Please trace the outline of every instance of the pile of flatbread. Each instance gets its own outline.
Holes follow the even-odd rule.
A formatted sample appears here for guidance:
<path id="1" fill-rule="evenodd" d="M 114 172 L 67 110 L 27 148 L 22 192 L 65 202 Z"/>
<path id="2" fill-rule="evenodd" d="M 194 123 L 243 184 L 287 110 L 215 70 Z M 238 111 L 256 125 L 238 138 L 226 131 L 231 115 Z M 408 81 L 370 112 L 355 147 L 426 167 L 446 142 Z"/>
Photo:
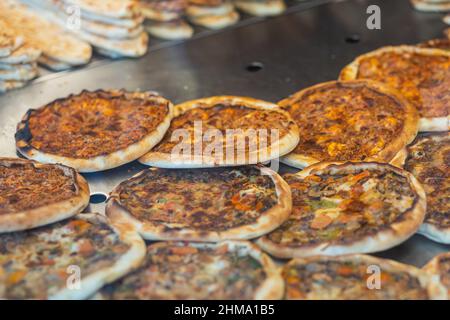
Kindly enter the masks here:
<path id="1" fill-rule="evenodd" d="M 450 14 L 446 14 L 448 15 L 444 16 L 443 20 L 446 24 L 450 25 Z"/>
<path id="2" fill-rule="evenodd" d="M 74 34 L 81 39 L 89 43 L 101 54 L 112 58 L 129 57 L 138 57 L 142 56 L 147 52 L 148 44 L 148 36 L 143 27 L 144 17 L 135 10 L 136 1 L 132 0 L 19 0 L 23 3 L 26 3 L 42 16 L 58 24 Z"/>
<path id="3" fill-rule="evenodd" d="M 26 83 L 34 78 L 38 75 L 37 61 L 42 52 L 26 43 L 23 36 L 18 35 L 1 20 L 0 21 L 0 93 L 4 93 L 4 92 L 25 86 Z"/>
<path id="4" fill-rule="evenodd" d="M 188 0 L 142 0 L 137 2 L 136 11 L 143 15 L 146 19 L 145 24 L 145 30 L 151 35 L 163 39 L 171 40 L 186 39 L 192 37 L 193 33 L 193 29 L 184 19 L 184 15 L 188 4 Z"/>
<path id="5" fill-rule="evenodd" d="M 84 65 L 90 61 L 92 53 L 92 49 L 89 44 L 72 35 L 56 24 L 45 19 L 28 7 L 16 1 L 10 0 L 2 0 L 0 3 L 0 21 L 12 32 L 23 39 L 24 45 L 16 49 L 18 49 L 8 61 L 14 61 L 22 64 L 19 79 L 23 81 L 37 76 L 36 59 L 41 64 L 55 70 L 61 70 L 70 68 L 74 66 Z M 36 51 L 42 53 L 40 56 Z"/>
<path id="6" fill-rule="evenodd" d="M 428 12 L 449 12 L 450 10 L 450 0 L 410 0 L 414 8 L 419 11 Z"/>

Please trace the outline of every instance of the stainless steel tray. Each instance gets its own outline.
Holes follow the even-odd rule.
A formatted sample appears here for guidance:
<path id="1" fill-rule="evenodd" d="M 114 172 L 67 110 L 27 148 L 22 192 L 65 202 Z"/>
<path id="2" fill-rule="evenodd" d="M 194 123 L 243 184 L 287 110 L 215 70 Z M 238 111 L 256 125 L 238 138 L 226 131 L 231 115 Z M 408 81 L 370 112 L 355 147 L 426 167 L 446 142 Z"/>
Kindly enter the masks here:
<path id="1" fill-rule="evenodd" d="M 36 108 L 53 100 L 85 89 L 116 88 L 156 90 L 176 103 L 195 98 L 219 94 L 227 94 L 251 96 L 271 101 L 276 101 L 302 88 L 323 81 L 336 79 L 341 68 L 352 60 L 357 55 L 385 45 L 415 43 L 440 36 L 445 26 L 441 21 L 442 15 L 414 12 L 407 0 L 350 0 L 334 2 L 326 1 L 290 2 L 289 10 L 282 16 L 267 19 L 250 17 L 233 27 L 219 32 L 201 31 L 192 39 L 182 42 L 168 42 L 154 41 L 147 56 L 137 60 L 97 60 L 85 68 L 72 71 L 46 75 L 38 79 L 26 88 L 9 93 L 0 97 L 0 156 L 16 156 L 14 140 L 15 126 L 28 108 Z M 377 254 L 411 264 L 421 266 L 438 253 L 450 250 L 450 246 L 440 245 L 417 235 L 396 248 Z M 93 193 L 107 193 L 118 183 L 145 167 L 134 162 L 119 168 L 100 173 L 86 175 Z M 366 9 L 371 3 L 381 7 L 381 30 L 368 30 L 366 26 Z M 103 204 L 91 204 L 90 210 L 103 211 Z M 294 169 L 282 166 L 282 171 Z"/>

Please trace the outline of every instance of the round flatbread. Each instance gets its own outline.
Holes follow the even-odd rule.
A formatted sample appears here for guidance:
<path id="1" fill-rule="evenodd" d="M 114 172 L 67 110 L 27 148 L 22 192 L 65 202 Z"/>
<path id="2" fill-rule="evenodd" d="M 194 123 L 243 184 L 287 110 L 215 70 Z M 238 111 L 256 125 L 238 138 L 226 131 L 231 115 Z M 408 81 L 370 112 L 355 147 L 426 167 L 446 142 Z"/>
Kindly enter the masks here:
<path id="1" fill-rule="evenodd" d="M 420 0 L 410 0 L 411 3 L 414 8 L 419 11 L 428 12 L 446 12 L 450 11 L 450 2 L 448 1 L 440 1 Z"/>
<path id="2" fill-rule="evenodd" d="M 23 87 L 28 83 L 24 81 L 6 80 L 0 80 L 0 94 L 3 93 L 13 90 L 18 89 Z"/>
<path id="3" fill-rule="evenodd" d="M 436 256 L 425 265 L 422 269 L 427 272 L 434 276 L 438 277 L 440 282 L 446 287 L 449 298 L 450 296 L 450 252 L 446 252 Z"/>
<path id="4" fill-rule="evenodd" d="M 393 90 L 379 83 L 363 80 L 356 81 L 334 81 L 322 83 L 302 90 L 277 103 L 289 112 L 299 127 L 301 139 L 295 150 L 281 159 L 282 162 L 295 167 L 302 168 L 321 161 L 344 161 L 348 160 L 389 162 L 405 145 L 413 140 L 417 133 L 418 115 L 414 107 Z"/>
<path id="5" fill-rule="evenodd" d="M 450 25 L 450 14 L 448 14 L 443 17 L 443 22 L 449 25 Z"/>
<path id="6" fill-rule="evenodd" d="M 186 9 L 186 15 L 189 17 L 212 16 L 220 16 L 229 14 L 235 10 L 232 3 L 228 1 L 224 0 L 189 0 L 189 3 Z"/>
<path id="7" fill-rule="evenodd" d="M 423 271 L 412 266 L 403 264 L 390 260 L 372 257 L 367 255 L 345 255 L 338 257 L 315 257 L 299 259 L 294 259 L 284 266 L 282 273 L 285 282 L 286 292 L 285 298 L 289 300 L 299 299 L 314 300 L 437 300 L 445 300 L 447 296 L 446 291 L 440 282 Z"/>
<path id="8" fill-rule="evenodd" d="M 149 153 L 139 159 L 141 163 L 157 167 L 172 168 L 182 168 L 228 166 L 260 163 L 271 160 L 288 153 L 297 145 L 299 139 L 297 126 L 287 112 L 281 109 L 275 104 L 247 97 L 217 96 L 185 102 L 174 107 L 174 118 L 164 139 Z"/>
<path id="9" fill-rule="evenodd" d="M 156 21 L 165 22 L 176 20 L 180 19 L 183 15 L 186 9 L 188 4 L 188 0 L 146 0 L 142 1 L 139 1 L 136 6 L 136 10 L 143 15 L 148 19 Z"/>
<path id="10" fill-rule="evenodd" d="M 191 38 L 194 32 L 193 28 L 187 23 L 181 19 L 165 22 L 150 22 L 145 24 L 145 30 L 151 35 L 163 39 L 171 40 L 175 40 Z"/>
<path id="11" fill-rule="evenodd" d="M 424 222 L 418 232 L 435 241 L 443 243 L 450 244 L 450 132 L 442 132 L 440 133 L 427 133 L 418 135 L 412 144 L 408 146 L 396 156 L 394 162 L 399 166 L 404 166 L 405 169 L 413 174 L 422 185 L 425 191 L 427 200 L 427 211 Z"/>
<path id="12" fill-rule="evenodd" d="M 249 167 L 217 168 L 187 170 L 149 169 L 122 183 L 112 192 L 107 204 L 106 213 L 111 220 L 127 220 L 136 228 L 145 239 L 155 240 L 217 241 L 256 238 L 273 230 L 282 224 L 289 216 L 292 206 L 291 194 L 288 185 L 277 173 L 265 167 Z"/>
<path id="13" fill-rule="evenodd" d="M 387 164 L 375 163 L 337 163 L 323 162 L 307 168 L 296 174 L 290 174 L 283 176 L 291 188 L 293 203 L 292 213 L 287 221 L 274 231 L 257 240 L 257 244 L 272 255 L 280 258 L 303 257 L 318 255 L 337 255 L 351 253 L 365 253 L 381 251 L 395 246 L 403 242 L 416 232 L 424 219 L 426 203 L 424 191 L 415 178 L 408 172 Z"/>
<path id="14" fill-rule="evenodd" d="M 222 15 L 211 15 L 193 16 L 189 16 L 189 20 L 194 24 L 207 28 L 215 30 L 225 28 L 232 25 L 236 24 L 239 20 L 240 16 L 235 10 L 230 12 Z"/>
<path id="15" fill-rule="evenodd" d="M 447 93 L 450 83 L 450 52 L 438 49 L 421 48 L 410 46 L 397 46 L 395 47 L 384 47 L 360 56 L 342 70 L 340 76 L 340 80 L 365 79 L 370 79 L 382 82 L 396 89 L 412 104 L 416 107 L 420 114 L 419 131 L 441 131 L 450 129 L 450 97 Z"/>
<path id="16" fill-rule="evenodd" d="M 248 14 L 256 16 L 273 16 L 278 15 L 282 13 L 286 10 L 286 5 L 283 0 L 235 0 L 234 4 L 236 8 Z"/>
<path id="17" fill-rule="evenodd" d="M 60 165 L 52 165 L 40 164 L 29 160 L 6 158 L 0 158 L 0 233 L 29 229 L 65 219 L 81 212 L 89 204 L 89 187 L 84 178 L 71 168 Z"/>
<path id="18" fill-rule="evenodd" d="M 94 92 L 84 91 L 79 94 L 56 100 L 38 109 L 29 110 L 18 125 L 16 136 L 16 145 L 19 152 L 28 158 L 47 163 L 61 163 L 72 167 L 81 172 L 91 172 L 104 170 L 116 167 L 134 160 L 146 153 L 161 140 L 170 124 L 172 113 L 172 103 L 166 99 L 152 92 L 127 92 L 123 90 L 99 90 Z"/>
<path id="19" fill-rule="evenodd" d="M 204 299 L 235 299 L 239 300 L 260 299 L 281 299 L 283 295 L 283 282 L 278 269 L 269 257 L 263 253 L 254 245 L 246 241 L 226 241 L 217 244 L 174 242 L 161 242 L 149 246 L 147 252 L 147 258 L 143 266 L 136 271 L 117 281 L 103 288 L 95 298 L 124 300 L 122 299 L 140 299 L 144 300 L 155 299 Z"/>
<path id="20" fill-rule="evenodd" d="M 98 214 L 81 214 L 67 220 L 33 230 L 4 234 L 0 235 L 0 299 L 84 299 L 89 297 L 105 284 L 113 281 L 139 266 L 145 257 L 145 245 L 139 235 L 124 225 L 110 226 L 106 218 Z"/>
<path id="21" fill-rule="evenodd" d="M 6 57 L 0 58 L 0 63 L 5 64 L 23 64 L 32 63 L 36 62 L 40 55 L 41 55 L 41 51 L 27 44 L 25 44 L 20 47 L 12 52 L 11 55 L 10 55 Z"/>

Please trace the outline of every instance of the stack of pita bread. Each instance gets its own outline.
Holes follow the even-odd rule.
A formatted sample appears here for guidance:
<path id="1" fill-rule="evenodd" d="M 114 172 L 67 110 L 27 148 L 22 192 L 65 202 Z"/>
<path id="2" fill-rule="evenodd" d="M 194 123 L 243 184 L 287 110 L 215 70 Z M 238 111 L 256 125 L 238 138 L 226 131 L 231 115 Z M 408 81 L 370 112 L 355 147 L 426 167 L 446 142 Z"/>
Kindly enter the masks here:
<path id="1" fill-rule="evenodd" d="M 256 16 L 274 16 L 280 14 L 286 10 L 286 5 L 284 0 L 234 0 L 234 4 L 236 8 L 248 14 Z"/>
<path id="2" fill-rule="evenodd" d="M 193 33 L 193 28 L 184 21 L 183 17 L 187 8 L 188 0 L 139 0 L 135 9 L 146 18 L 145 27 L 149 34 L 159 38 L 171 40 L 184 39 L 192 37 Z"/>
<path id="3" fill-rule="evenodd" d="M 1 19 L 0 21 L 0 93 L 2 93 L 25 86 L 26 83 L 34 78 L 38 75 L 37 64 L 37 60 L 41 54 L 40 50 L 34 48 L 26 43 L 23 37 L 14 33 Z"/>
<path id="4" fill-rule="evenodd" d="M 211 29 L 220 29 L 237 23 L 239 19 L 239 14 L 235 10 L 233 4 L 227 0 L 189 0 L 188 6 L 186 12 L 189 20 L 194 24 Z"/>
<path id="5" fill-rule="evenodd" d="M 414 8 L 417 10 L 425 12 L 446 12 L 450 11 L 450 0 L 410 0 Z"/>
<path id="6" fill-rule="evenodd" d="M 41 64 L 55 70 L 61 70 L 85 64 L 90 61 L 92 53 L 92 49 L 90 45 L 67 32 L 59 26 L 44 19 L 24 5 L 12 0 L 2 0 L 0 3 L 0 21 L 15 34 L 23 39 L 24 44 L 16 49 L 7 60 L 20 65 L 21 80 L 27 80 L 37 75 L 36 60 Z"/>
<path id="7" fill-rule="evenodd" d="M 144 17 L 135 10 L 137 1 L 133 0 L 19 0 L 29 5 L 41 15 L 54 22 L 58 23 L 63 27 L 74 33 L 80 38 L 89 43 L 101 54 L 112 58 L 129 57 L 138 57 L 142 56 L 147 52 L 148 44 L 148 36 L 143 27 Z M 79 24 L 69 25 L 68 22 L 78 18 Z"/>

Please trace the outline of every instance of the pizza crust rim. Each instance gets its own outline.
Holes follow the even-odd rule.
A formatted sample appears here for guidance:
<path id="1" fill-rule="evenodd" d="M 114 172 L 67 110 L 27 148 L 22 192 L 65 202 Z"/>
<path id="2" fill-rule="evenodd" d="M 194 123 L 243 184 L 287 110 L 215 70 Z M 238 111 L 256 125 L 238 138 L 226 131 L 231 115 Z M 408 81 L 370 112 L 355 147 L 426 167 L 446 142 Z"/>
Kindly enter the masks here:
<path id="1" fill-rule="evenodd" d="M 281 269 L 275 264 L 271 258 L 250 241 L 236 240 L 221 241 L 223 242 L 213 243 L 189 242 L 181 242 L 186 246 L 190 246 L 201 249 L 212 248 L 216 248 L 224 245 L 228 246 L 228 252 L 243 250 L 248 252 L 248 255 L 255 259 L 261 264 L 266 276 L 264 282 L 256 289 L 253 300 L 281 300 L 284 294 L 284 282 L 281 276 Z M 150 245 L 149 248 L 166 247 L 169 242 L 157 242 Z M 94 297 L 99 300 L 106 298 L 100 293 Z M 167 296 L 165 300 L 172 300 L 177 297 Z M 174 244 L 180 243 L 180 241 L 169 241 Z"/>
<path id="2" fill-rule="evenodd" d="M 112 191 L 107 201 L 105 213 L 113 221 L 120 220 L 127 221 L 134 226 L 145 240 L 166 241 L 185 241 L 208 242 L 218 242 L 228 240 L 247 240 L 256 238 L 274 230 L 287 220 L 292 210 L 292 201 L 290 187 L 276 172 L 266 167 L 256 167 L 263 173 L 270 176 L 275 186 L 277 197 L 277 204 L 266 211 L 253 223 L 231 228 L 223 231 L 208 231 L 184 227 L 184 228 L 172 230 L 164 224 L 159 226 L 147 221 L 142 222 L 132 215 L 120 202 L 119 196 L 117 192 L 117 187 Z M 147 170 L 159 170 L 156 168 L 150 168 L 142 171 L 130 179 L 144 175 Z"/>
<path id="3" fill-rule="evenodd" d="M 124 224 L 116 224 L 112 223 L 104 216 L 98 213 L 83 213 L 74 217 L 93 223 L 104 222 L 118 235 L 120 239 L 130 247 L 112 266 L 98 270 L 90 274 L 86 277 L 82 279 L 82 290 L 76 290 L 64 289 L 49 297 L 50 300 L 79 300 L 88 298 L 105 285 L 114 281 L 140 266 L 144 260 L 146 252 L 146 247 L 143 240 L 131 226 Z"/>
<path id="4" fill-rule="evenodd" d="M 306 177 L 314 170 L 322 170 L 328 168 L 344 168 L 356 166 L 359 168 L 375 168 L 379 166 L 388 168 L 400 175 L 407 178 L 412 189 L 416 196 L 413 206 L 403 213 L 404 217 L 402 221 L 393 223 L 389 226 L 389 229 L 380 231 L 373 235 L 367 235 L 349 243 L 342 244 L 342 243 L 335 244 L 325 241 L 315 244 L 309 244 L 297 246 L 291 246 L 281 245 L 272 241 L 265 236 L 259 238 L 256 242 L 263 250 L 275 257 L 284 259 L 293 258 L 300 258 L 318 255 L 334 256 L 346 254 L 369 253 L 383 251 L 398 245 L 405 241 L 417 232 L 425 217 L 426 205 L 426 197 L 423 188 L 413 175 L 405 170 L 396 167 L 389 164 L 373 162 L 322 162 L 311 166 L 295 174 L 301 177 Z"/>
<path id="5" fill-rule="evenodd" d="M 441 49 L 429 48 L 423 48 L 406 45 L 401 45 L 397 46 L 386 46 L 361 55 L 357 57 L 349 64 L 342 69 L 339 76 L 339 80 L 352 80 L 356 79 L 361 61 L 366 58 L 376 56 L 388 52 L 400 54 L 405 52 L 412 53 L 417 53 L 430 56 L 446 56 L 450 58 L 450 52 Z M 432 131 L 444 131 L 450 129 L 450 114 L 446 117 L 421 117 L 419 120 L 419 132 Z"/>
<path id="6" fill-rule="evenodd" d="M 60 163 L 74 168 L 80 172 L 93 172 L 102 171 L 120 166 L 133 161 L 137 159 L 146 153 L 158 143 L 164 136 L 169 127 L 172 119 L 173 109 L 173 104 L 165 98 L 151 91 L 141 92 L 130 92 L 123 90 L 101 90 L 89 91 L 83 90 L 80 94 L 70 95 L 68 97 L 57 99 L 37 109 L 32 109 L 28 110 L 17 127 L 16 134 L 16 149 L 25 157 L 43 163 Z M 138 141 L 131 144 L 124 148 L 105 155 L 97 156 L 85 159 L 68 157 L 44 152 L 32 147 L 29 142 L 32 137 L 28 124 L 31 115 L 37 110 L 45 108 L 59 101 L 66 100 L 76 96 L 86 93 L 105 93 L 125 96 L 124 99 L 128 99 L 128 97 L 135 97 L 139 99 L 148 99 L 150 100 L 157 99 L 158 103 L 167 103 L 167 113 L 163 120 L 153 131 Z"/>
<path id="7" fill-rule="evenodd" d="M 259 148 L 256 153 L 248 153 L 249 158 L 254 157 L 262 163 L 268 161 L 276 159 L 282 155 L 289 153 L 295 148 L 299 141 L 299 133 L 298 128 L 291 116 L 277 105 L 272 103 L 248 97 L 228 96 L 214 96 L 206 98 L 196 99 L 179 104 L 174 107 L 173 119 L 192 109 L 198 108 L 200 103 L 202 108 L 213 108 L 215 105 L 224 103 L 237 104 L 241 104 L 249 108 L 257 110 L 271 110 L 283 114 L 290 122 L 289 131 L 275 143 L 270 145 L 265 153 Z M 196 157 L 192 155 L 185 157 L 182 155 L 175 156 L 168 153 L 151 151 L 137 160 L 144 165 L 163 168 L 206 168 L 224 166 L 237 166 L 253 164 L 248 161 L 235 161 L 235 158 L 231 163 L 226 161 L 218 163 L 214 157 L 210 157 L 202 156 L 202 159 L 195 159 Z"/>
<path id="8" fill-rule="evenodd" d="M 450 227 L 445 228 L 441 227 L 425 222 L 419 227 L 418 233 L 436 242 L 446 244 L 450 244 Z M 403 168 L 409 153 L 409 148 L 413 145 L 408 145 L 397 153 L 397 154 L 390 163 L 398 167 Z M 441 136 L 439 132 L 435 132 L 430 135 L 425 138 L 434 140 Z"/>
<path id="9" fill-rule="evenodd" d="M 418 279 L 421 285 L 421 287 L 426 289 L 430 299 L 433 300 L 447 300 L 447 291 L 441 283 L 435 278 L 430 276 L 422 270 L 411 265 L 404 264 L 393 260 L 375 257 L 370 255 L 362 254 L 347 254 L 333 257 L 321 256 L 316 256 L 305 258 L 295 258 L 289 261 L 283 268 L 283 270 L 293 265 L 300 264 L 307 264 L 319 261 L 330 261 L 344 262 L 349 261 L 359 263 L 365 263 L 371 265 L 377 265 L 383 270 L 405 272 Z"/>
<path id="10" fill-rule="evenodd" d="M 0 234 L 2 233 L 26 230 L 49 224 L 66 219 L 80 213 L 88 206 L 90 198 L 90 192 L 88 183 L 83 177 L 72 168 L 57 164 L 50 165 L 57 167 L 63 170 L 67 175 L 71 175 L 74 184 L 77 188 L 77 194 L 68 199 L 35 208 L 12 213 L 8 213 L 0 215 Z M 22 159 L 6 158 L 0 158 L 0 163 L 15 163 L 32 164 L 36 167 L 40 167 L 49 166 L 46 164 L 42 164 L 32 161 Z"/>
<path id="11" fill-rule="evenodd" d="M 440 263 L 440 259 L 443 257 L 450 257 L 450 252 L 444 252 L 435 256 L 428 262 L 422 267 L 422 270 L 437 278 L 442 284 L 445 287 L 441 280 Z M 450 298 L 450 288 L 446 288 L 448 289 L 448 298 Z"/>
<path id="12" fill-rule="evenodd" d="M 321 83 L 305 88 L 278 102 L 283 109 L 290 104 L 292 100 L 299 100 L 304 95 L 311 91 L 332 85 L 335 86 L 338 84 L 350 85 L 363 85 L 375 91 L 392 98 L 404 106 L 406 112 L 405 113 L 404 125 L 401 132 L 378 153 L 366 159 L 365 161 L 372 161 L 389 162 L 402 147 L 413 141 L 417 134 L 419 117 L 417 110 L 395 90 L 381 83 L 374 81 L 365 79 L 363 80 L 343 80 L 329 81 Z M 301 169 L 317 163 L 323 161 L 310 156 L 297 153 L 294 151 L 280 158 L 281 162 L 290 166 Z"/>

